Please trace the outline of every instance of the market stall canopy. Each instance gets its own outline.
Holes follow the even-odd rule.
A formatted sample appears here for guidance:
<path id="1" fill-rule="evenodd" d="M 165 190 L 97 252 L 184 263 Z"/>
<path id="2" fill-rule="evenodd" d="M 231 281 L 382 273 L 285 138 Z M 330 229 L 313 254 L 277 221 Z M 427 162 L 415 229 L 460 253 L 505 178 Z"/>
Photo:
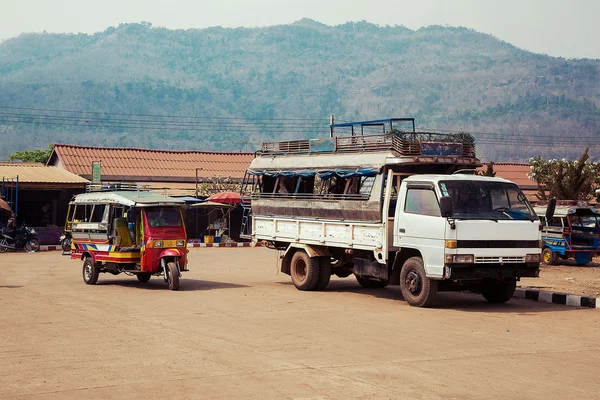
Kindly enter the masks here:
<path id="1" fill-rule="evenodd" d="M 8 203 L 5 201 L 1 199 L 0 200 L 0 211 L 3 211 L 11 214 L 12 210 Z"/>
<path id="2" fill-rule="evenodd" d="M 236 192 L 221 192 L 214 194 L 213 194 L 205 200 L 220 203 L 235 204 L 239 204 L 240 202 L 240 194 Z"/>
<path id="3" fill-rule="evenodd" d="M 190 207 L 195 208 L 231 208 L 235 206 L 233 204 L 217 203 L 219 202 L 204 201 L 206 202 L 196 203 L 191 205 Z"/>

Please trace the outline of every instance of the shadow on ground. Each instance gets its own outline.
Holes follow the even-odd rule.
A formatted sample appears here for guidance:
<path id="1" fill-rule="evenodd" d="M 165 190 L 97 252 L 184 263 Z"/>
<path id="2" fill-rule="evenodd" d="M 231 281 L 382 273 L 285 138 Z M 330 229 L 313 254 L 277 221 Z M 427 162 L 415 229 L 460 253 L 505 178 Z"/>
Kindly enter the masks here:
<path id="1" fill-rule="evenodd" d="M 128 280 L 104 279 L 104 281 L 101 276 L 96 285 L 115 285 L 137 289 L 150 290 L 169 290 L 167 284 L 162 277 L 152 277 L 150 281 L 145 283 L 139 282 L 135 276 Z M 220 289 L 242 288 L 246 288 L 250 286 L 236 284 L 225 282 L 220 282 L 192 279 L 185 279 L 184 277 L 180 279 L 179 286 L 179 291 L 194 291 Z"/>
<path id="2" fill-rule="evenodd" d="M 513 298 L 508 302 L 504 304 L 493 304 L 486 301 L 481 294 L 466 292 L 439 292 L 437 299 L 433 302 L 432 308 L 469 312 L 530 314 L 543 312 L 574 311 L 580 311 L 585 309 L 541 302 L 530 300 Z M 364 288 L 357 283 L 354 279 L 349 278 L 347 279 L 333 279 L 327 287 L 322 293 L 329 293 L 343 295 L 343 293 L 353 293 L 401 302 L 404 306 L 408 304 L 404 302 L 399 286 L 391 286 L 381 289 L 372 289 Z M 289 285 L 291 290 L 296 290 L 291 282 L 278 282 L 278 284 L 285 285 Z"/>

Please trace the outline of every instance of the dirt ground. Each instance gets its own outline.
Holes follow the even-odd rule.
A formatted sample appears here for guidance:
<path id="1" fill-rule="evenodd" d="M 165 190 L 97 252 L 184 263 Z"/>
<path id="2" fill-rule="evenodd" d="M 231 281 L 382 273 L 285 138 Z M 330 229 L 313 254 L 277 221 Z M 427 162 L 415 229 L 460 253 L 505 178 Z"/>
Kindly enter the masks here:
<path id="1" fill-rule="evenodd" d="M 560 265 L 548 265 L 542 264 L 539 278 L 526 278 L 522 279 L 518 286 L 522 288 L 528 288 L 546 291 L 557 292 L 582 295 L 594 297 L 600 297 L 600 258 L 595 258 L 592 262 L 585 266 L 577 266 L 575 262 L 570 260 L 562 260 Z"/>
<path id="2" fill-rule="evenodd" d="M 276 252 L 259 248 L 190 249 L 191 271 L 183 274 L 180 292 L 169 291 L 161 277 L 144 284 L 133 277 L 101 275 L 97 286 L 84 285 L 81 276 L 81 264 L 55 252 L 0 255 L 0 399 L 163 399 L 449 399 L 597 399 L 600 388 L 597 371 L 600 367 L 600 310 L 574 308 L 514 298 L 505 305 L 491 305 L 475 294 L 442 293 L 433 309 L 412 308 L 402 300 L 398 288 L 363 289 L 352 278 L 334 279 L 324 292 L 300 292 L 293 287 L 288 276 L 276 272 Z"/>

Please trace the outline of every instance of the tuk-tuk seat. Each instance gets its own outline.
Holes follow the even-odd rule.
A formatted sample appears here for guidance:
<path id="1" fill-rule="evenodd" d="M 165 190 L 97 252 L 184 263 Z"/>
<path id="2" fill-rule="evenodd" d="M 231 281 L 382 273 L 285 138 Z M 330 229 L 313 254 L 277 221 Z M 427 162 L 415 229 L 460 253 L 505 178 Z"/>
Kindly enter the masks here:
<path id="1" fill-rule="evenodd" d="M 133 246 L 127 222 L 125 218 L 114 218 L 114 228 L 117 236 L 121 238 L 120 243 L 118 243 L 119 247 L 124 248 L 132 248 Z"/>

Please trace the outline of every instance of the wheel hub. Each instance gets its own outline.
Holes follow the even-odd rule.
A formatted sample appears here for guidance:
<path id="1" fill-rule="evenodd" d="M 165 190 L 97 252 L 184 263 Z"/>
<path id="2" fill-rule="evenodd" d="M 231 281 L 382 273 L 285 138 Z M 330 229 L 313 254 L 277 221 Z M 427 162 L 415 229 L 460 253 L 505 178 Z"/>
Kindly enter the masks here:
<path id="1" fill-rule="evenodd" d="M 85 276 L 86 280 L 91 280 L 92 274 L 92 267 L 90 265 L 86 265 L 85 272 Z"/>
<path id="2" fill-rule="evenodd" d="M 543 256 L 543 261 L 547 263 L 550 259 L 550 254 L 547 252 L 545 252 Z"/>
<path id="3" fill-rule="evenodd" d="M 300 261 L 296 264 L 295 269 L 295 273 L 298 279 L 300 280 L 304 280 L 306 276 L 307 272 L 306 264 L 304 262 L 300 262 Z"/>
<path id="4" fill-rule="evenodd" d="M 412 270 L 407 274 L 406 282 L 408 289 L 411 294 L 416 295 L 420 294 L 422 285 L 420 276 L 419 275 L 416 271 Z"/>

